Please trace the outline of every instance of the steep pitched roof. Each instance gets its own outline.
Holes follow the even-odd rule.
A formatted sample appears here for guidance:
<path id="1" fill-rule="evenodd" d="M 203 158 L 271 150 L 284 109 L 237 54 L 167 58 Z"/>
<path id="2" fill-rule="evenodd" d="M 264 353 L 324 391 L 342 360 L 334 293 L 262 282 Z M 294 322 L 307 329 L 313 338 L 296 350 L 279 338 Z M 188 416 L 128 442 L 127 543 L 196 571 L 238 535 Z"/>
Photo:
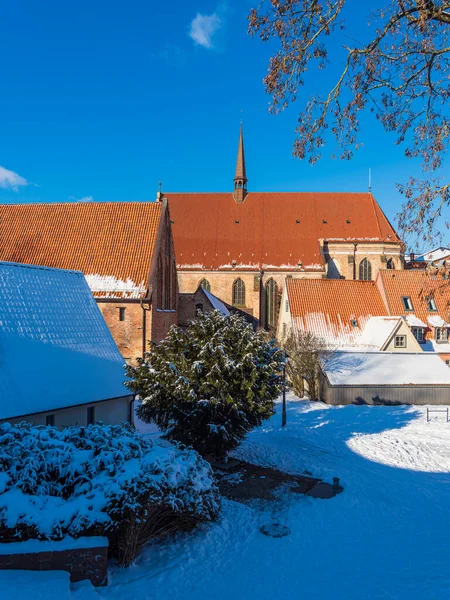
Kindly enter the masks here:
<path id="1" fill-rule="evenodd" d="M 286 286 L 290 309 L 294 325 L 297 329 L 310 332 L 324 339 L 329 343 L 343 345 L 354 345 L 358 343 L 361 333 L 372 316 L 387 316 L 387 312 L 375 282 L 369 281 L 336 280 L 330 279 L 286 279 Z"/>
<path id="2" fill-rule="evenodd" d="M 195 193 L 191 194 L 167 193 L 173 224 L 173 231 L 177 261 L 181 269 L 227 269 L 233 266 L 237 269 L 283 269 L 294 270 L 300 262 L 305 270 L 319 270 L 323 268 L 323 261 L 319 247 L 319 239 L 335 240 L 399 242 L 399 238 L 372 195 L 367 193 L 261 193 L 249 192 L 243 203 L 237 203 L 231 193 Z"/>
<path id="3" fill-rule="evenodd" d="M 414 315 L 424 323 L 429 324 L 429 317 L 438 316 L 445 322 L 450 322 L 450 280 L 445 279 L 438 275 L 432 276 L 425 271 L 413 270 L 380 270 L 377 279 L 380 289 L 386 300 L 390 315 Z M 410 296 L 414 311 L 406 311 L 402 299 L 406 296 Z M 436 304 L 437 311 L 430 310 L 427 299 L 432 297 Z"/>
<path id="4" fill-rule="evenodd" d="M 78 272 L 34 266 L 0 262 L 0 419 L 4 419 L 131 395 L 124 385 L 123 359 L 82 274 Z"/>
<path id="5" fill-rule="evenodd" d="M 0 205 L 0 260 L 79 270 L 85 274 L 94 294 L 100 296 L 127 297 L 143 297 L 147 290 L 151 263 L 161 215 L 162 205 L 156 202 L 136 202 L 118 203 L 83 202 L 77 203 Z"/>

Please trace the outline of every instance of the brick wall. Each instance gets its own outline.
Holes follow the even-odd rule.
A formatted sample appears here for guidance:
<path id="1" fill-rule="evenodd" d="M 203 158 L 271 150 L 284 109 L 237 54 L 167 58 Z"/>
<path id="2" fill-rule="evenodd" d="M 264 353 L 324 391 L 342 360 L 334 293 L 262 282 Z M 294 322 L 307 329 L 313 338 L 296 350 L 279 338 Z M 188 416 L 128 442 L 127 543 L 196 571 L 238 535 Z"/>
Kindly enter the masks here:
<path id="1" fill-rule="evenodd" d="M 58 546 L 64 548 L 64 542 L 38 542 L 34 540 L 26 541 L 21 543 L 1 544 L 0 563 L 0 570 L 31 570 L 38 571 L 61 570 L 70 572 L 70 582 L 75 582 L 89 579 L 94 586 L 107 585 L 107 568 L 108 548 L 107 541 L 101 545 L 94 545 L 90 543 L 90 538 L 80 538 L 74 545 L 78 547 L 57 550 Z M 36 550 L 36 544 L 42 545 L 42 551 Z M 33 551 L 27 551 L 31 548 L 29 542 L 34 542 Z M 87 542 L 87 547 L 83 547 L 83 539 Z M 8 547 L 12 547 L 10 553 Z M 23 546 L 23 552 L 19 548 Z M 100 540 L 103 538 L 94 538 Z"/>
<path id="2" fill-rule="evenodd" d="M 139 302 L 126 302 L 118 300 L 117 302 L 107 302 L 97 299 L 98 305 L 117 345 L 124 359 L 134 361 L 136 357 L 142 356 L 143 340 L 143 309 Z M 124 320 L 120 322 L 120 308 L 124 308 Z M 150 340 L 150 332 L 147 332 L 146 338 Z"/>

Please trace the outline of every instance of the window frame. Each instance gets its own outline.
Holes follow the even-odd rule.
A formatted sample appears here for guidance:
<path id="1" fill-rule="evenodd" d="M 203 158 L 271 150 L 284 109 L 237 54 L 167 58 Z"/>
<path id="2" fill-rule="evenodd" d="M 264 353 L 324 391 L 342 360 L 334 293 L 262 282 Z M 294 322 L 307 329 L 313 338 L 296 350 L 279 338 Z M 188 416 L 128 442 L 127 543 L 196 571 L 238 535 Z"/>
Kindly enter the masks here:
<path id="1" fill-rule="evenodd" d="M 232 291 L 232 305 L 236 307 L 240 307 L 244 308 L 246 305 L 246 289 L 244 281 L 239 277 L 233 282 Z"/>
<path id="2" fill-rule="evenodd" d="M 119 322 L 124 322 L 125 320 L 126 311 L 126 307 L 119 307 Z"/>
<path id="3" fill-rule="evenodd" d="M 278 319 L 278 285 L 275 279 L 271 277 L 266 283 L 265 287 L 266 313 L 266 326 L 270 328 L 276 328 L 277 323 Z"/>
<path id="4" fill-rule="evenodd" d="M 371 262 L 366 258 L 368 257 L 365 257 L 360 261 L 358 270 L 359 280 L 362 281 L 372 281 L 372 267 Z"/>
<path id="5" fill-rule="evenodd" d="M 413 335 L 418 343 L 424 343 L 425 341 L 425 329 L 422 327 L 413 326 L 411 329 Z M 415 335 L 417 334 L 415 333 L 419 334 L 421 335 Z"/>
<path id="6" fill-rule="evenodd" d="M 394 338 L 394 348 L 406 348 L 407 346 L 407 344 L 406 335 L 400 334 L 402 335 L 395 335 Z M 399 343 L 398 340 L 402 340 L 403 343 Z"/>
<path id="7" fill-rule="evenodd" d="M 448 341 L 448 328 L 446 327 L 436 327 L 435 332 L 435 339 L 436 343 L 447 343 Z M 441 336 L 440 333 L 442 333 L 445 332 L 445 336 Z"/>
<path id="8" fill-rule="evenodd" d="M 87 420 L 87 425 L 93 425 L 96 423 L 95 416 L 95 406 L 88 406 L 87 408 L 87 412 L 86 416 Z"/>
<path id="9" fill-rule="evenodd" d="M 413 304 L 410 296 L 402 296 L 402 302 L 404 310 L 408 312 L 413 312 L 414 310 Z M 408 303 L 409 300 L 409 305 Z"/>
<path id="10" fill-rule="evenodd" d="M 437 312 L 437 306 L 434 298 L 432 297 L 428 299 L 427 304 L 429 312 Z"/>

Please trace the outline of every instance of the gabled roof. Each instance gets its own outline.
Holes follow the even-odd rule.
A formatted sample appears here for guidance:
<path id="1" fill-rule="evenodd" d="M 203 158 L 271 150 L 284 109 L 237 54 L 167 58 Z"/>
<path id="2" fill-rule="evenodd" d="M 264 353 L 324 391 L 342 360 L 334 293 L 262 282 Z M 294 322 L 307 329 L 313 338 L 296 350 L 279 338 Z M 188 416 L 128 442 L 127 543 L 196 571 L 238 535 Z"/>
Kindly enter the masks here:
<path id="1" fill-rule="evenodd" d="M 130 395 L 123 384 L 125 377 L 123 366 L 124 362 L 82 273 L 28 265 L 0 262 L 0 420 Z"/>
<path id="2" fill-rule="evenodd" d="M 392 337 L 394 333 L 401 325 L 402 319 L 399 317 L 379 316 L 381 317 L 370 317 L 367 322 L 362 333 L 358 341 L 360 346 L 370 346 L 377 350 L 381 350 Z"/>
<path id="3" fill-rule="evenodd" d="M 357 343 L 365 326 L 371 317 L 384 316 L 388 315 L 375 282 L 371 281 L 362 281 L 323 279 L 294 279 L 286 279 L 286 286 L 293 323 L 296 329 L 311 332 L 324 339 L 330 344 L 353 345 Z"/>
<path id="4" fill-rule="evenodd" d="M 322 270 L 324 266 L 319 246 L 319 239 L 347 241 L 399 243 L 399 238 L 372 195 L 368 193 L 265 193 L 249 192 L 242 203 L 237 203 L 231 193 L 168 193 L 164 195 L 169 201 L 177 261 L 181 269 L 238 269 L 265 270 L 278 269 L 297 270 L 299 263 L 306 270 Z"/>
<path id="5" fill-rule="evenodd" d="M 98 296 L 123 297 L 144 297 L 147 291 L 151 264 L 162 210 L 162 203 L 152 202 L 104 202 L 82 202 L 78 203 L 0 205 L 0 260 L 79 270 L 85 274 L 94 294 Z"/>
<path id="6" fill-rule="evenodd" d="M 415 385 L 441 385 L 450 386 L 450 369 L 436 354 L 418 353 L 405 353 L 375 352 L 371 353 L 361 352 L 336 352 L 324 359 L 322 368 L 331 386 L 375 386 L 380 387 L 388 385 L 400 386 Z"/>
<path id="7" fill-rule="evenodd" d="M 377 279 L 380 289 L 386 300 L 390 315 L 413 315 L 425 323 L 429 323 L 429 317 L 438 316 L 445 322 L 450 321 L 450 280 L 443 278 L 439 275 L 433 276 L 424 271 L 412 270 L 380 270 Z M 402 300 L 403 296 L 410 296 L 414 311 L 406 311 Z M 427 303 L 427 298 L 433 297 L 438 311 L 430 310 Z"/>
<path id="8" fill-rule="evenodd" d="M 450 248 L 441 246 L 428 251 L 423 254 L 415 256 L 415 260 L 422 261 L 430 262 L 439 261 L 444 259 L 450 257 Z"/>

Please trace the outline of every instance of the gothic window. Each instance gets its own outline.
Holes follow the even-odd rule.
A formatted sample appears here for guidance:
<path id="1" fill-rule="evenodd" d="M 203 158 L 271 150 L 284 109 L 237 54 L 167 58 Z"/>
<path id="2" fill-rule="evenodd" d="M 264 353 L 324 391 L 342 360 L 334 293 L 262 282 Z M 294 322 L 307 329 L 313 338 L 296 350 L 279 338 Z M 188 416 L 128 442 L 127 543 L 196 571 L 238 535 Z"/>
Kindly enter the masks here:
<path id="1" fill-rule="evenodd" d="M 266 285 L 266 324 L 268 328 L 275 328 L 278 314 L 278 287 L 276 282 L 274 279 L 270 279 Z"/>
<path id="2" fill-rule="evenodd" d="M 239 278 L 233 283 L 232 296 L 232 302 L 233 306 L 237 306 L 244 307 L 246 302 L 245 295 L 245 285 L 243 281 Z"/>
<path id="3" fill-rule="evenodd" d="M 206 291 L 211 292 L 211 287 L 210 282 L 206 279 L 202 279 L 200 282 L 199 286 L 206 290 Z"/>
<path id="4" fill-rule="evenodd" d="M 162 263 L 162 259 L 160 255 L 158 259 L 157 288 L 157 308 L 162 310 L 163 306 L 163 289 L 164 280 L 163 282 L 164 277 Z"/>
<path id="5" fill-rule="evenodd" d="M 392 258 L 387 259 L 386 268 L 390 270 L 394 270 L 395 268 L 394 263 Z"/>
<path id="6" fill-rule="evenodd" d="M 359 267 L 359 279 L 362 280 L 367 281 L 372 280 L 372 270 L 371 263 L 366 259 L 368 258 L 365 258 L 360 262 Z"/>

